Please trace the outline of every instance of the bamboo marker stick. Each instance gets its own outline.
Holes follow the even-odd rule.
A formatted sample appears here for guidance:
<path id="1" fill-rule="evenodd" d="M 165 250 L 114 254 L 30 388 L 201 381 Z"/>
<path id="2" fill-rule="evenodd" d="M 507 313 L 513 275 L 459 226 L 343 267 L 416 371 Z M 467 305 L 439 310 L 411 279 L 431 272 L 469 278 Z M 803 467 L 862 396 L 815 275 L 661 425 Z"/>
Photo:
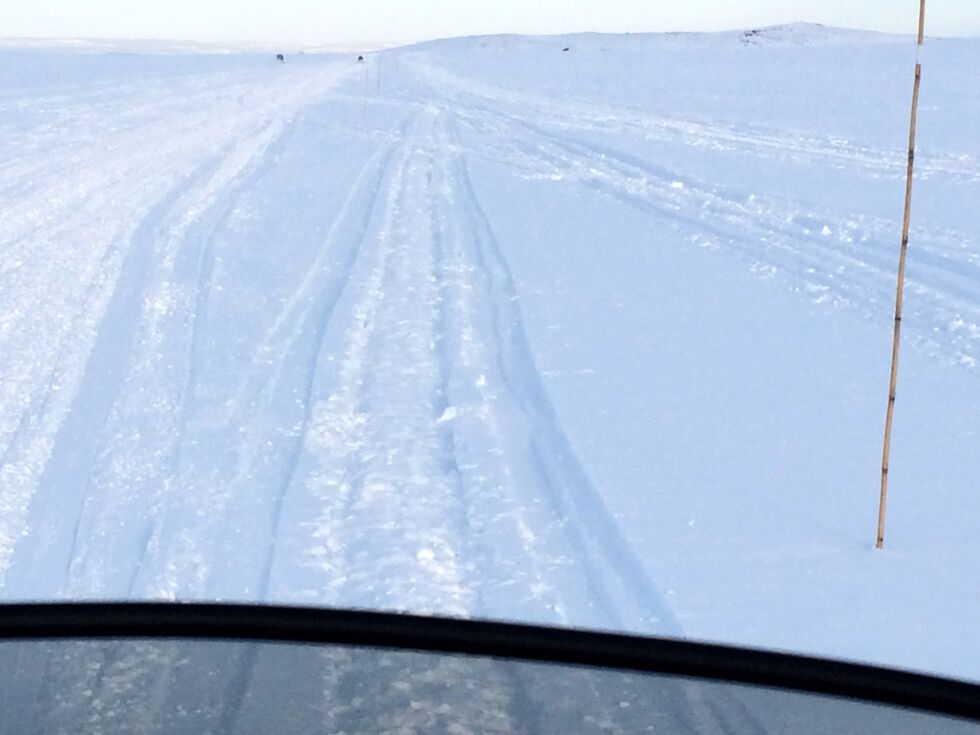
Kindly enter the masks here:
<path id="1" fill-rule="evenodd" d="M 924 40 L 925 0 L 920 0 L 920 5 L 915 72 L 910 117 L 907 174 L 897 281 L 892 352 L 888 401 L 886 413 L 883 445 L 879 507 L 875 548 L 880 550 L 883 546 L 892 427 L 896 394 L 901 328 L 906 260 L 909 236 L 918 99 L 921 77 L 921 50 Z"/>

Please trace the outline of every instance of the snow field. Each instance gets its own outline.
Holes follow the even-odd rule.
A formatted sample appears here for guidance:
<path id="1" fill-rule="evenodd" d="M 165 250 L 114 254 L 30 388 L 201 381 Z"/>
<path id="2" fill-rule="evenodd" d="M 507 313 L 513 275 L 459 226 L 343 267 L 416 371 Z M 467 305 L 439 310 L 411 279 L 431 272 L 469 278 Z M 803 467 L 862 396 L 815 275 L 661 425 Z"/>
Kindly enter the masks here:
<path id="1" fill-rule="evenodd" d="M 977 108 L 976 80 L 960 71 L 975 41 L 935 42 L 924 85 L 887 550 L 870 552 L 904 163 L 907 39 L 793 26 L 744 35 L 456 39 L 370 55 L 360 66 L 347 57 L 167 56 L 4 49 L 9 85 L 0 96 L 0 594 L 6 599 L 120 598 L 258 600 L 404 610 L 682 635 L 872 660 L 976 678 L 977 596 L 977 361 L 980 357 L 980 246 L 974 201 L 980 187 L 980 140 L 968 122 Z"/>

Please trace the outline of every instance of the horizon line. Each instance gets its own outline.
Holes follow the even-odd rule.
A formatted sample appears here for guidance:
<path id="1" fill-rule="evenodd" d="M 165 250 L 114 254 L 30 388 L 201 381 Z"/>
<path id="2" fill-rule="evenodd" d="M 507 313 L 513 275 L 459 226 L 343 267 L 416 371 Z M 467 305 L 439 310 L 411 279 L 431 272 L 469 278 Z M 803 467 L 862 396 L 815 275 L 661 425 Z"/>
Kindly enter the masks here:
<path id="1" fill-rule="evenodd" d="M 424 37 L 398 40 L 353 40 L 347 41 L 280 39 L 210 39 L 155 36 L 114 36 L 80 35 L 46 36 L 30 35 L 0 36 L 0 45 L 20 42 L 41 44 L 46 43 L 131 43 L 195 45 L 205 47 L 233 47 L 270 48 L 289 45 L 305 50 L 333 48 L 340 50 L 362 50 L 367 51 L 388 50 L 430 42 L 469 39 L 500 37 L 563 37 L 583 35 L 617 36 L 628 35 L 719 35 L 742 32 L 753 29 L 770 30 L 799 26 L 819 27 L 834 31 L 854 32 L 896 37 L 915 36 L 914 32 L 902 33 L 847 26 L 839 26 L 807 21 L 738 27 L 716 30 L 650 30 L 604 31 L 582 30 L 559 32 L 529 32 L 507 31 Z M 966 35 L 947 35 L 929 34 L 929 38 L 943 40 L 980 38 L 980 32 Z"/>

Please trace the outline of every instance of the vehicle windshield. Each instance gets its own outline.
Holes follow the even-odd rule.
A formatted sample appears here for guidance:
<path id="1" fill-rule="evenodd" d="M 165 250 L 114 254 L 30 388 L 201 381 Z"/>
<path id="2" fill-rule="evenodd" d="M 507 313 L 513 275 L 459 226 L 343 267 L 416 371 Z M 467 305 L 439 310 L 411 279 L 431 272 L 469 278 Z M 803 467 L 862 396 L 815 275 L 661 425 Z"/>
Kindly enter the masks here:
<path id="1" fill-rule="evenodd" d="M 67 640 L 42 642 L 0 642 L 0 729 L 9 733 L 97 732 L 102 733 L 279 733 L 286 735 L 316 733 L 552 733 L 734 733 L 794 733 L 808 735 L 884 732 L 897 734 L 977 735 L 980 724 L 851 700 L 681 678 L 433 653 L 227 641 Z"/>
<path id="2" fill-rule="evenodd" d="M 680 3 L 487 2 L 231 3 L 58 2 L 6 8 L 0 37 L 0 602 L 106 600 L 258 602 L 407 612 L 627 632 L 792 651 L 980 680 L 980 74 L 980 9 L 974 2 L 872 2 L 814 9 L 812 2 Z M 691 715 L 687 684 L 644 680 L 606 698 L 606 673 L 557 676 L 560 692 L 537 692 L 552 670 L 399 654 L 365 653 L 348 673 L 324 662 L 342 654 L 239 644 L 51 643 L 45 653 L 82 687 L 87 656 L 119 673 L 102 690 L 35 690 L 16 643 L 0 643 L 0 697 L 3 722 L 32 723 L 28 701 L 59 701 L 44 713 L 70 732 L 73 702 L 105 695 L 130 704 L 128 656 L 139 648 L 157 670 L 132 673 L 162 683 L 179 660 L 203 673 L 214 657 L 218 690 L 191 685 L 206 724 L 224 717 L 206 704 L 213 691 L 246 699 L 262 689 L 234 662 L 258 656 L 261 676 L 278 677 L 277 655 L 301 657 L 275 685 L 290 689 L 299 670 L 355 692 L 368 671 L 422 667 L 400 698 L 450 677 L 460 692 L 484 674 L 496 682 L 471 703 L 479 731 L 525 707 L 587 690 L 624 732 L 634 712 L 660 712 L 678 732 Z M 363 708 L 333 712 L 336 731 L 377 731 L 386 706 L 366 693 Z M 884 714 L 872 731 L 941 731 Z M 760 717 L 789 718 L 778 699 L 759 694 Z M 835 713 L 837 705 L 809 697 L 803 706 Z M 705 684 L 708 701 L 730 688 Z"/>

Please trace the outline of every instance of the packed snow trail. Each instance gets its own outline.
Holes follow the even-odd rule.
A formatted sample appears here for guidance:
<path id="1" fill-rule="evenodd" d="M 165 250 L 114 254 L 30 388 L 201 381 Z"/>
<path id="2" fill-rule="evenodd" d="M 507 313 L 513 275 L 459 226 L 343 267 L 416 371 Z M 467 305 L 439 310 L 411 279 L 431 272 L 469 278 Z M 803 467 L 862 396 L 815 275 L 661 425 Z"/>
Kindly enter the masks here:
<path id="1" fill-rule="evenodd" d="M 327 328 L 326 344 L 339 346 L 318 356 L 327 392 L 315 397 L 305 430 L 306 442 L 290 484 L 279 529 L 272 597 L 312 601 L 326 593 L 331 603 L 490 615 L 618 627 L 663 628 L 669 625 L 666 612 L 579 468 L 541 389 L 520 324 L 513 287 L 488 225 L 471 191 L 451 119 L 428 107 L 413 121 L 378 204 L 379 218 L 350 282 L 357 293 Z M 309 589 L 295 588 L 304 574 Z"/>
<path id="2" fill-rule="evenodd" d="M 187 295 L 171 290 L 175 268 L 192 229 L 213 212 L 215 203 L 281 133 L 282 119 L 342 81 L 348 70 L 326 65 L 305 74 L 261 82 L 192 76 L 173 89 L 173 98 L 153 99 L 154 88 L 123 89 L 108 105 L 96 95 L 72 97 L 62 132 L 64 146 L 54 146 L 61 165 L 50 167 L 44 155 L 4 167 L 5 194 L 1 229 L 4 257 L 4 282 L 0 294 L 0 407 L 0 480 L 4 488 L 0 518 L 0 572 L 6 572 L 15 541 L 23 534 L 28 510 L 41 479 L 70 470 L 51 460 L 65 453 L 77 456 L 91 441 L 121 384 L 123 364 L 128 360 L 157 362 L 179 358 L 156 351 L 181 348 L 167 343 L 153 321 L 188 317 L 170 312 L 170 301 Z M 120 394 L 140 416 L 164 408 L 165 396 L 152 396 L 148 390 Z M 125 348 L 133 320 L 143 311 L 145 350 Z M 28 123 L 35 108 L 55 103 L 44 96 L 26 103 Z M 152 505 L 152 496 L 139 496 L 142 488 L 131 486 L 119 491 L 135 495 L 142 506 Z M 60 475 L 74 485 L 80 477 L 88 479 L 89 465 L 81 465 L 77 474 Z M 78 504 L 79 494 L 72 491 L 54 502 Z M 4 119 L 22 120 L 15 100 Z M 66 538 L 37 535 L 36 542 L 63 543 Z M 147 447 L 146 463 L 155 464 L 160 452 Z M 151 477 L 145 477 L 146 487 L 163 491 Z M 125 460 L 132 468 L 142 447 Z M 151 380 L 168 380 L 158 369 Z M 131 128 L 118 122 L 136 116 Z"/>
<path id="3" fill-rule="evenodd" d="M 371 121 L 357 120 L 358 101 L 343 94 L 320 100 L 345 77 L 338 64 L 303 81 L 317 93 L 290 107 L 270 101 L 247 117 L 252 128 L 195 163 L 171 190 L 163 189 L 131 231 L 122 232 L 118 270 L 99 273 L 110 282 L 86 348 L 90 351 L 66 416 L 53 415 L 32 475 L 12 455 L 3 468 L 23 478 L 19 508 L 4 517 L 12 543 L 6 546 L 4 595 L 15 598 L 131 598 L 273 600 L 506 618 L 676 633 L 673 618 L 580 466 L 545 393 L 523 331 L 514 282 L 470 184 L 456 114 L 420 100 L 371 99 Z M 347 164 L 347 194 L 318 191 L 331 173 L 309 162 L 345 136 L 364 139 Z M 11 433 L 11 453 L 33 436 L 25 427 Z"/>

